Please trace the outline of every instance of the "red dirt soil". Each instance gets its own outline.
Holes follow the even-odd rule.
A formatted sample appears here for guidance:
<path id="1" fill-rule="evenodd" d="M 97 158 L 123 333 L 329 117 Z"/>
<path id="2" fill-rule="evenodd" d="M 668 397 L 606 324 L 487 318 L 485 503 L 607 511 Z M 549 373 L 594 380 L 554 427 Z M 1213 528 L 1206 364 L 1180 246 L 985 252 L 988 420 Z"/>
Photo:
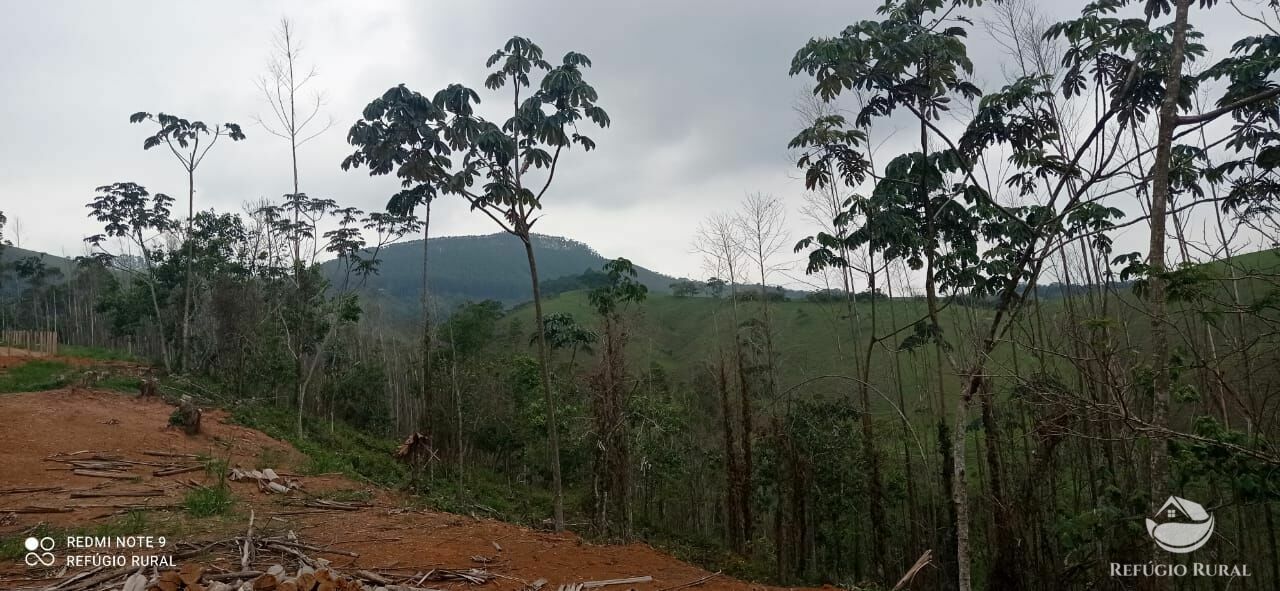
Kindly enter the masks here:
<path id="1" fill-rule="evenodd" d="M 188 436 L 166 425 L 174 407 L 162 401 L 111 392 L 73 388 L 46 392 L 0 395 L 0 540 L 26 536 L 32 527 L 42 522 L 55 527 L 89 527 L 111 520 L 116 509 L 83 507 L 92 504 L 125 503 L 178 504 L 192 482 L 207 478 L 202 471 L 164 477 L 153 477 L 154 466 L 133 466 L 141 481 L 110 480 L 71 474 L 69 464 L 47 461 L 50 455 L 90 451 L 140 462 L 168 463 L 167 458 L 144 455 L 143 449 L 229 458 L 231 465 L 254 469 L 266 457 L 279 464 L 271 467 L 300 481 L 303 489 L 288 496 L 261 492 L 253 482 L 230 483 L 237 502 L 234 518 L 193 519 L 178 511 L 148 511 L 147 527 L 177 526 L 186 541 L 222 539 L 243 533 L 251 508 L 260 527 L 278 532 L 293 531 L 305 542 L 360 553 L 358 558 L 325 555 L 340 570 L 363 568 L 482 568 L 500 576 L 481 588 L 504 591 L 524 588 L 526 582 L 547 578 L 549 590 L 562 583 L 651 575 L 654 582 L 633 586 L 638 591 L 656 591 L 693 581 L 710 574 L 643 544 L 593 545 L 571 533 L 553 534 L 488 519 L 411 509 L 407 497 L 394 491 L 372 490 L 374 506 L 357 512 L 329 511 L 298 515 L 298 501 L 324 490 L 370 489 L 368 485 L 337 476 L 306 477 L 292 474 L 303 458 L 290 446 L 254 430 L 228 423 L 226 412 L 206 411 L 200 435 Z M 39 584 L 22 561 L 0 565 L 0 588 Z M 165 490 L 163 497 L 70 499 L 71 491 L 110 491 Z M 695 588 L 710 591 L 766 588 L 718 575 Z M 5 512 L 29 506 L 77 507 L 73 512 L 42 514 Z M 6 488 L 60 486 L 61 492 L 5 493 Z M 214 562 L 212 566 L 237 571 L 237 565 Z M 435 587 L 460 589 L 465 585 L 440 583 Z M 485 565 L 472 559 L 478 556 L 491 560 Z"/>

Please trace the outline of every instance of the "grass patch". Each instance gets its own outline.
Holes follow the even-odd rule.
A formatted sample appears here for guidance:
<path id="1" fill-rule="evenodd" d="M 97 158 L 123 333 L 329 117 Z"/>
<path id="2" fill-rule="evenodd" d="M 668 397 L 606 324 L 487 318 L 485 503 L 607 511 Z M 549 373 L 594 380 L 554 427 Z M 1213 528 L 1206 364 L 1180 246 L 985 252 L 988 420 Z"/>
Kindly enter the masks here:
<path id="1" fill-rule="evenodd" d="M 333 501 L 349 503 L 363 503 L 371 501 L 373 497 L 372 491 L 360 489 L 336 489 L 338 490 L 325 491 L 314 495 L 318 498 Z"/>
<path id="2" fill-rule="evenodd" d="M 182 505 L 187 513 L 193 517 L 204 518 L 226 514 L 234 504 L 234 498 L 227 483 L 229 460 L 209 457 L 202 459 L 206 473 L 216 484 L 197 487 L 188 491 L 184 497 Z"/>
<path id="3" fill-rule="evenodd" d="M 58 350 L 58 354 L 63 356 L 105 361 L 141 361 L 141 359 L 124 351 L 99 347 L 93 347 L 70 345 L 61 345 Z"/>
<path id="4" fill-rule="evenodd" d="M 202 486 L 188 491 L 184 497 L 182 505 L 187 513 L 194 517 L 203 518 L 226 514 L 234 503 L 234 498 L 225 482 L 221 482 L 217 485 L 211 486 Z"/>
<path id="5" fill-rule="evenodd" d="M 136 376 L 117 374 L 109 374 L 98 381 L 94 386 L 126 393 L 135 394 L 139 393 L 141 385 L 141 379 Z"/>
<path id="6" fill-rule="evenodd" d="M 365 433 L 339 422 L 331 426 L 327 421 L 311 420 L 304 423 L 305 435 L 300 438 L 296 431 L 296 415 L 287 409 L 264 405 L 238 406 L 232 413 L 232 422 L 261 431 L 274 438 L 289 442 L 308 458 L 300 470 L 307 475 L 340 473 L 354 479 L 391 487 L 399 486 L 406 481 L 406 468 L 391 456 L 397 444 L 394 440 Z"/>
<path id="7" fill-rule="evenodd" d="M 42 359 L 35 359 L 10 368 L 0 374 L 0 393 L 29 392 L 57 389 L 68 385 L 72 380 L 72 368 L 67 363 Z"/>
<path id="8" fill-rule="evenodd" d="M 482 516 L 533 527 L 541 526 L 543 520 L 550 516 L 552 497 L 550 490 L 516 482 L 495 472 L 477 467 L 468 469 L 464 479 L 460 482 L 455 475 L 440 475 L 423 483 L 417 502 L 433 509 L 457 514 Z M 575 488 L 565 488 L 565 508 L 569 514 L 586 499 Z"/>

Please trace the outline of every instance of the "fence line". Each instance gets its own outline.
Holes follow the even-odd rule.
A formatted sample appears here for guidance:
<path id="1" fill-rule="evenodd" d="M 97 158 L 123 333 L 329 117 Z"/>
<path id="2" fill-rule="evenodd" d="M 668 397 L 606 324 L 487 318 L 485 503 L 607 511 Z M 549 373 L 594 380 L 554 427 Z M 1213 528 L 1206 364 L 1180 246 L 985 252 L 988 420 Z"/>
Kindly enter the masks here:
<path id="1" fill-rule="evenodd" d="M 2 330 L 0 334 L 0 344 L 56 355 L 58 351 L 59 342 L 57 332 L 53 331 L 7 330 Z"/>

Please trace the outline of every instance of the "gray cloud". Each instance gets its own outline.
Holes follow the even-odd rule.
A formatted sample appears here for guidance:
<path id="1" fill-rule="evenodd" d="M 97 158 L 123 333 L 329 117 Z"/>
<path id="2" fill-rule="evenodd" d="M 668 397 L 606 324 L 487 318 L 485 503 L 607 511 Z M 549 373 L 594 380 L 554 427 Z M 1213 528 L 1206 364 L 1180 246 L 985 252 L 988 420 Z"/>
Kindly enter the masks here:
<path id="1" fill-rule="evenodd" d="M 785 144 L 799 127 L 791 108 L 806 82 L 786 76 L 791 56 L 809 37 L 833 35 L 849 22 L 872 17 L 879 2 L 818 1 L 790 2 L 680 1 L 605 3 L 571 0 L 552 2 L 417 2 L 356 4 L 336 1 L 263 3 L 244 1 L 203 4 L 148 2 L 114 3 L 71 2 L 6 4 L 6 24 L 0 26 L 0 78 L 6 86 L 0 104 L 8 118 L 0 148 L 0 209 L 23 222 L 23 247 L 77 255 L 82 237 L 95 231 L 82 209 L 96 185 L 131 179 L 159 192 L 184 195 L 185 177 L 169 153 L 140 149 L 148 128 L 126 122 L 134 110 L 165 111 L 210 122 L 235 121 L 245 125 L 247 141 L 216 146 L 197 178 L 197 207 L 236 210 L 246 201 L 277 197 L 290 189 L 286 144 L 252 124 L 253 115 L 269 113 L 253 81 L 264 71 L 273 29 L 281 15 L 293 18 L 306 43 L 304 61 L 315 62 L 333 128 L 302 150 L 302 190 L 368 209 L 379 208 L 397 187 L 396 180 L 340 171 L 345 132 L 367 101 L 401 81 L 426 94 L 457 80 L 482 90 L 485 58 L 514 33 L 532 37 L 554 61 L 570 49 L 588 54 L 596 65 L 588 72 L 615 124 L 593 133 L 600 150 L 569 155 L 548 198 L 540 231 L 582 239 L 608 256 L 627 256 L 641 264 L 675 275 L 700 275 L 700 263 L 688 252 L 693 231 L 702 217 L 734 206 L 746 192 L 763 191 L 782 197 L 795 211 L 802 189 L 786 159 Z M 435 234 L 473 234 L 495 231 L 489 221 L 453 201 L 436 209 Z M 975 26 L 971 48 L 986 80 L 1000 80 L 999 52 Z M 486 112 L 498 117 L 509 98 L 483 91 Z M 1046 7 L 1056 17 L 1068 17 L 1084 3 L 1068 2 Z M 887 155 L 903 148 L 909 138 L 891 137 L 882 149 Z M 791 214 L 795 235 L 805 232 L 800 216 Z"/>

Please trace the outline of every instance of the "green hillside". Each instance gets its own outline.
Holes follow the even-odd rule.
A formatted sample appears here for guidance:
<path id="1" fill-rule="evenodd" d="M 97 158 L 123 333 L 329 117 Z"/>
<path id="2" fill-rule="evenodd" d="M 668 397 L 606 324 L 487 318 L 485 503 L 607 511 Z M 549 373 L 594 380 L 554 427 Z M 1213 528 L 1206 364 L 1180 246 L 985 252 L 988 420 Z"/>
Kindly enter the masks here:
<path id="1" fill-rule="evenodd" d="M 497 300 L 511 306 L 526 301 L 531 297 L 528 268 L 522 243 L 516 238 L 503 232 L 481 236 L 451 236 L 430 239 L 428 255 L 430 259 L 429 279 L 431 293 L 443 310 L 449 310 L 463 301 Z M 392 244 L 381 253 L 382 262 L 378 274 L 369 278 L 366 284 L 366 293 L 389 312 L 403 311 L 416 313 L 422 281 L 422 240 Z M 567 238 L 534 234 L 534 245 L 541 282 L 599 269 L 607 259 L 586 244 Z M 652 291 L 667 292 L 673 278 L 638 267 L 640 280 Z M 330 272 L 336 272 L 336 266 L 331 262 L 325 265 Z"/>
<path id="2" fill-rule="evenodd" d="M 803 384 L 806 397 L 816 392 L 837 395 L 853 391 L 853 384 L 846 380 L 821 377 L 834 375 L 853 376 L 856 355 L 860 361 L 870 334 L 869 303 L 858 302 L 858 323 L 851 322 L 843 302 L 819 302 L 794 299 L 770 303 L 780 391 Z M 717 344 L 729 341 L 716 338 L 717 327 L 722 335 L 731 334 L 733 307 L 727 299 L 650 294 L 629 318 L 629 353 L 637 369 L 656 364 L 678 380 L 695 381 L 717 357 Z M 893 317 L 903 326 L 922 318 L 926 310 L 923 300 L 901 298 L 878 300 L 879 332 L 885 333 Z M 597 330 L 599 321 L 582 290 L 551 298 L 544 303 L 546 313 L 569 313 L 582 324 Z M 925 409 L 914 403 L 922 389 L 908 356 L 902 359 L 903 382 L 909 411 Z M 886 348 L 873 352 L 872 382 L 888 383 L 896 369 Z M 533 327 L 533 307 L 525 305 L 513 310 L 506 320 L 519 327 Z M 746 301 L 738 303 L 740 325 L 761 316 L 760 302 Z M 909 329 L 886 344 L 895 345 L 910 334 Z M 965 309 L 964 314 L 986 315 L 987 311 Z M 947 317 L 954 324 L 959 316 L 954 309 Z M 897 393 L 883 393 L 896 403 Z M 879 396 L 878 405 L 884 403 L 884 396 Z M 855 330 L 860 338 L 855 344 Z"/>
<path id="3" fill-rule="evenodd" d="M 872 333 L 870 302 L 856 302 L 854 323 L 844 303 L 794 298 L 769 304 L 780 393 L 790 389 L 810 395 L 846 395 L 856 389 L 854 382 L 829 376 L 855 376 Z M 726 342 L 733 325 L 733 305 L 726 299 L 651 293 L 646 301 L 635 307 L 628 316 L 629 352 L 634 369 L 658 365 L 675 378 L 693 382 L 717 356 L 717 347 Z M 927 311 L 923 298 L 883 298 L 876 303 L 878 345 L 872 353 L 870 379 L 873 384 L 895 384 L 892 391 L 877 391 L 872 402 L 886 413 L 896 414 L 897 389 L 904 391 L 905 412 L 927 415 L 935 387 L 932 376 L 918 368 L 935 363 L 931 346 L 898 355 L 892 353 L 912 336 L 912 324 L 925 318 Z M 1064 299 L 1062 285 L 1050 285 L 1028 316 L 1052 328 L 1050 337 L 1084 333 L 1105 316 L 1110 324 L 1123 327 L 1139 341 L 1148 337 L 1149 324 L 1130 284 L 1116 284 L 1110 291 L 1115 301 L 1101 317 L 1083 294 Z M 1198 266 L 1210 301 L 1226 302 L 1233 272 L 1242 302 L 1255 302 L 1269 297 L 1273 289 L 1267 282 L 1252 277 L 1273 274 L 1280 268 L 1280 250 L 1264 250 Z M 941 311 L 944 338 L 955 347 L 953 354 L 961 357 L 991 321 L 991 308 L 952 302 Z M 1070 366 L 1062 359 L 1034 359 L 1028 350 L 999 345 L 992 354 L 992 366 L 1001 373 L 1026 374 L 1029 360 L 1066 372 Z M 568 313 L 585 326 L 598 330 L 600 321 L 589 304 L 586 291 L 576 291 L 549 298 L 544 304 L 546 314 Z M 508 326 L 526 332 L 534 325 L 532 306 L 524 305 L 514 309 L 504 318 Z M 762 319 L 762 309 L 759 301 L 742 301 L 738 303 L 739 326 Z M 960 387 L 951 371 L 945 371 L 945 388 Z M 887 337 L 895 326 L 901 330 Z"/>

